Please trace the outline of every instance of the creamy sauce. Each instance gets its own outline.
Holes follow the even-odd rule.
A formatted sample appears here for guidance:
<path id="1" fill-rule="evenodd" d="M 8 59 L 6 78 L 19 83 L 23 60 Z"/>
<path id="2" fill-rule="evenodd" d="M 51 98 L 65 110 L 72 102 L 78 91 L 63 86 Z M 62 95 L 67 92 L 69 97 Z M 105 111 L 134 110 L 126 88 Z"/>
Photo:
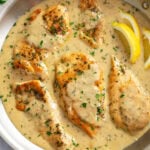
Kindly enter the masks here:
<path id="1" fill-rule="evenodd" d="M 89 55 L 95 59 L 98 64 L 99 68 L 103 70 L 104 73 L 105 87 L 107 91 L 108 77 L 110 69 L 110 56 L 114 55 L 128 66 L 134 73 L 138 78 L 146 91 L 150 92 L 150 77 L 149 79 L 150 70 L 146 71 L 145 72 L 144 67 L 143 52 L 137 63 L 132 66 L 129 62 L 129 57 L 126 52 L 119 39 L 114 31 L 111 26 L 112 21 L 117 20 L 121 20 L 119 16 L 119 8 L 132 13 L 137 18 L 140 25 L 148 28 L 150 25 L 149 21 L 138 11 L 127 4 L 121 1 L 117 0 L 112 0 L 105 3 L 102 1 L 100 1 L 100 7 L 104 17 L 105 23 L 103 34 L 104 42 L 99 48 L 93 49 L 84 43 L 78 36 L 78 31 L 74 28 L 79 22 L 82 18 L 86 18 L 86 13 L 83 15 L 78 7 L 79 2 L 76 0 L 68 1 L 60 1 L 60 3 L 65 5 L 68 8 L 70 21 L 70 25 L 72 29 L 72 34 L 62 43 L 62 37 L 57 39 L 58 43 L 45 31 L 43 27 L 43 23 L 39 16 L 37 18 L 37 22 L 32 24 L 30 27 L 26 27 L 27 20 L 30 12 L 28 12 L 18 20 L 14 26 L 9 33 L 5 42 L 3 46 L 2 51 L 0 57 L 0 67 L 1 71 L 0 78 L 0 86 L 1 84 L 0 92 L 6 110 L 11 120 L 19 131 L 27 138 L 34 143 L 38 145 L 44 149 L 53 149 L 47 141 L 42 138 L 39 134 L 34 125 L 34 119 L 22 112 L 16 109 L 15 104 L 15 99 L 11 89 L 13 84 L 16 82 L 28 81 L 29 79 L 33 79 L 33 77 L 22 75 L 20 77 L 20 72 L 12 70 L 12 61 L 13 49 L 16 43 L 22 39 L 26 38 L 32 43 L 38 46 L 40 45 L 41 41 L 43 41 L 42 46 L 46 48 L 50 51 L 45 63 L 48 69 L 49 74 L 49 78 L 47 80 L 43 81 L 47 88 L 53 100 L 57 102 L 56 96 L 55 96 L 53 88 L 54 76 L 54 67 L 55 63 L 59 60 L 62 55 L 67 52 L 82 52 Z M 148 126 L 143 130 L 135 135 L 131 135 L 121 129 L 117 129 L 112 121 L 110 117 L 109 112 L 108 103 L 109 105 L 108 93 L 106 92 L 105 102 L 106 106 L 105 111 L 105 119 L 101 121 L 101 126 L 94 138 L 91 138 L 79 128 L 77 127 L 69 121 L 64 113 L 61 108 L 58 108 L 58 112 L 60 112 L 60 120 L 66 132 L 72 135 L 76 140 L 78 144 L 73 144 L 75 149 L 80 150 L 86 149 L 89 150 L 96 150 L 100 149 L 109 150 L 118 150 L 122 149 L 135 141 L 148 130 Z M 58 4 L 59 0 L 52 0 L 48 1 L 45 1 L 35 7 L 30 11 L 32 11 L 38 8 L 44 9 L 55 4 Z M 81 82 L 80 86 L 82 86 L 82 78 L 77 82 Z M 76 96 L 80 96 L 77 90 Z M 88 80 L 88 75 L 84 78 Z M 89 95 L 85 95 L 92 97 L 91 93 Z M 54 40 L 54 44 L 50 39 Z M 67 86 L 74 86 L 72 84 Z M 59 43 L 59 46 L 55 46 Z M 43 36 L 46 34 L 48 36 Z"/>

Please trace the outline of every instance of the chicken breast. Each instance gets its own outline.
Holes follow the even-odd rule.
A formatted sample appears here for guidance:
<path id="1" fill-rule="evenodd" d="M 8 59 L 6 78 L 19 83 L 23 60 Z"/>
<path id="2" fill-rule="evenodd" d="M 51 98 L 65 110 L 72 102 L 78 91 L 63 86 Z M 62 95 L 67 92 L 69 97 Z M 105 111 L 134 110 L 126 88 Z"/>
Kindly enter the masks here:
<path id="1" fill-rule="evenodd" d="M 66 7 L 61 5 L 55 5 L 57 6 L 50 7 L 43 16 L 43 18 L 46 23 L 46 24 L 48 31 L 50 31 L 51 34 L 56 35 L 56 34 L 65 35 L 70 31 L 69 22 L 69 17 L 68 12 Z"/>
<path id="2" fill-rule="evenodd" d="M 34 11 L 30 13 L 27 19 L 27 24 L 25 27 L 27 33 L 27 41 L 31 44 L 36 45 L 34 46 L 39 47 L 39 45 L 43 48 L 45 48 L 49 50 L 50 51 L 55 50 L 55 48 L 62 46 L 68 39 L 69 36 L 71 32 L 69 22 L 69 16 L 68 11 L 66 7 L 61 5 L 53 5 L 55 6 L 51 6 L 45 9 L 38 9 L 32 10 Z M 38 30 L 33 30 L 33 29 L 37 29 Z"/>
<path id="3" fill-rule="evenodd" d="M 86 30 L 86 29 L 80 32 L 80 38 L 91 47 L 94 48 L 98 48 L 102 42 L 102 35 L 103 27 L 103 23 L 100 21 L 94 28 Z"/>
<path id="4" fill-rule="evenodd" d="M 63 129 L 61 124 L 59 120 L 59 115 L 57 105 L 54 103 L 45 87 L 39 80 L 33 80 L 21 83 L 16 83 L 14 87 L 14 91 L 16 102 L 16 108 L 21 111 L 24 111 L 25 114 L 31 117 L 35 124 L 36 129 L 38 130 L 45 140 L 47 140 L 54 148 L 55 149 L 60 150 L 73 149 L 72 141 L 74 141 L 73 137 L 72 137 Z"/>
<path id="5" fill-rule="evenodd" d="M 66 113 L 69 119 L 76 125 L 86 132 L 89 136 L 93 137 L 96 133 L 96 129 L 100 127 L 100 121 L 104 116 L 104 102 L 105 94 L 103 84 L 103 74 L 102 70 L 100 70 L 96 62 L 92 59 L 82 53 L 70 53 L 72 54 L 67 54 L 61 58 L 60 62 L 56 65 L 55 88 L 59 95 L 58 103 L 59 103 Z"/>
<path id="6" fill-rule="evenodd" d="M 102 9 L 98 9 L 95 11 L 89 9 L 85 10 L 85 11 L 81 13 L 81 21 L 80 21 L 83 26 L 80 31 L 79 33 L 79 37 L 87 44 L 91 47 L 93 48 L 97 48 L 102 44 L 103 40 L 104 24 L 104 15 L 102 11 L 100 10 Z M 87 3 L 91 3 L 89 5 L 92 3 L 94 3 L 96 6 L 96 1 L 90 0 L 91 1 L 86 1 L 82 0 L 84 1 L 81 0 L 81 4 L 83 3 L 84 5 L 84 2 L 87 6 Z"/>
<path id="7" fill-rule="evenodd" d="M 130 132 L 130 133 L 134 133 L 141 130 L 149 123 L 150 119 L 150 97 L 145 93 L 143 88 L 142 87 L 139 82 L 130 70 L 126 69 L 117 59 L 118 58 L 113 57 L 112 60 L 112 67 L 109 78 L 109 88 L 110 108 L 110 114 L 113 120 L 117 127 L 121 128 Z"/>
<path id="8" fill-rule="evenodd" d="M 34 45 L 30 45 L 29 43 L 25 41 L 20 41 L 16 46 L 14 50 L 14 63 L 13 61 L 14 68 L 21 69 L 21 70 L 31 74 L 36 75 L 42 78 L 43 79 L 47 77 L 48 73 L 47 68 L 43 61 L 46 57 L 47 53 L 47 50 L 35 47 Z"/>

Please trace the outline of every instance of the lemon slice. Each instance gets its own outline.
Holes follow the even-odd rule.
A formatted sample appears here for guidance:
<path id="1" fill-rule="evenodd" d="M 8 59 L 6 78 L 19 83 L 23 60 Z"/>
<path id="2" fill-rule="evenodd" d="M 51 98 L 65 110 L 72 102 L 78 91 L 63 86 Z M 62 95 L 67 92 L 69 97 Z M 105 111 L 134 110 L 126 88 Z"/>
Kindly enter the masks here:
<path id="1" fill-rule="evenodd" d="M 118 31 L 123 34 L 123 35 L 127 41 L 129 45 L 130 49 L 130 61 L 131 63 L 135 63 L 139 57 L 141 52 L 141 48 L 140 44 L 139 39 L 134 32 L 127 24 L 123 23 L 113 22 L 112 24 L 113 28 L 117 30 Z"/>
<path id="2" fill-rule="evenodd" d="M 132 29 L 137 37 L 138 38 L 140 39 L 140 29 L 138 24 L 135 18 L 135 16 L 134 18 L 131 14 L 121 11 L 120 14 L 121 18 L 126 19 L 130 25 Z"/>
<path id="3" fill-rule="evenodd" d="M 143 40 L 144 54 L 144 58 L 145 62 L 144 67 L 145 69 L 149 69 L 150 67 L 150 30 L 146 29 L 143 29 L 143 37 L 144 35 Z"/>

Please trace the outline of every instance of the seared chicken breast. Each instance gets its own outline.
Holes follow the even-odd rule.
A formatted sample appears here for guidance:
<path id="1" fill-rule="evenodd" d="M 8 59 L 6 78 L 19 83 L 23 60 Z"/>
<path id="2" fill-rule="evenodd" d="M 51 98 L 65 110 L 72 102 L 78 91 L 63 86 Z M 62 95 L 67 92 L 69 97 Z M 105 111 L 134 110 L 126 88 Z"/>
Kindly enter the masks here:
<path id="1" fill-rule="evenodd" d="M 93 137 L 96 133 L 96 129 L 100 127 L 100 122 L 99 122 L 104 116 L 104 102 L 105 94 L 103 84 L 103 74 L 102 70 L 100 70 L 97 64 L 94 60 L 89 58 L 89 57 L 82 53 L 70 53 L 72 54 L 67 54 L 61 58 L 60 62 L 56 65 L 55 85 L 55 89 L 58 93 L 59 99 L 58 97 L 58 102 L 62 108 L 63 108 L 67 115 L 70 120 L 76 125 L 86 132 L 89 136 Z"/>
<path id="2" fill-rule="evenodd" d="M 142 87 L 139 82 L 130 70 L 126 69 L 117 59 L 118 58 L 113 57 L 112 60 L 112 67 L 109 78 L 109 89 L 110 109 L 110 114 L 112 118 L 117 127 L 121 128 L 130 132 L 130 133 L 134 133 L 141 130 L 142 129 L 149 123 L 150 119 L 150 97 L 148 96 L 147 95 Z"/>
<path id="3" fill-rule="evenodd" d="M 80 32 L 80 38 L 86 43 L 93 48 L 98 48 L 102 42 L 102 36 L 103 26 L 102 22 L 99 22 L 94 28 L 86 30 L 86 29 Z"/>
<path id="4" fill-rule="evenodd" d="M 32 80 L 26 82 L 20 83 L 16 83 L 14 87 L 14 91 L 16 102 L 16 108 L 21 111 L 24 111 L 24 113 L 32 118 L 34 118 L 35 124 L 36 129 L 38 130 L 45 140 L 47 140 L 54 148 L 55 149 L 60 150 L 73 149 L 72 144 L 73 138 L 68 134 L 64 130 L 59 120 L 59 115 L 57 105 L 54 103 L 45 87 L 39 80 Z"/>
<path id="5" fill-rule="evenodd" d="M 50 7 L 43 16 L 43 18 L 46 23 L 46 25 L 49 32 L 50 30 L 50 33 L 54 35 L 58 34 L 63 35 L 67 34 L 70 31 L 69 26 L 69 16 L 67 10 L 68 9 L 64 6 L 60 5 L 55 5 L 57 6 Z"/>
<path id="6" fill-rule="evenodd" d="M 43 80 L 48 74 L 47 68 L 46 66 L 43 62 L 43 61 L 46 57 L 47 53 L 47 50 L 35 47 L 34 45 L 30 45 L 29 43 L 25 41 L 20 41 L 16 46 L 14 50 L 14 63 L 13 61 L 14 68 L 16 68 L 21 69 L 21 70 L 31 74 L 36 75 L 42 78 Z"/>
<path id="7" fill-rule="evenodd" d="M 81 13 L 81 23 L 83 26 L 80 31 L 79 36 L 83 41 L 91 47 L 93 48 L 97 48 L 102 44 L 103 40 L 104 23 L 103 14 L 101 10 L 102 9 L 94 9 L 97 8 L 97 1 L 95 0 L 80 0 L 80 5 L 81 9 L 86 10 Z M 83 17 L 86 15 L 88 17 Z"/>
<path id="8" fill-rule="evenodd" d="M 37 9 L 33 10 L 29 16 L 27 22 L 27 24 L 25 28 L 27 33 L 31 33 L 27 35 L 27 40 L 30 44 L 34 44 L 37 47 L 45 48 L 49 50 L 50 51 L 55 49 L 55 48 L 60 46 L 63 45 L 68 38 L 71 32 L 69 22 L 69 16 L 68 11 L 66 7 L 61 5 L 53 5 L 55 6 L 51 6 L 45 9 Z M 37 30 L 32 30 L 34 29 L 39 29 Z"/>

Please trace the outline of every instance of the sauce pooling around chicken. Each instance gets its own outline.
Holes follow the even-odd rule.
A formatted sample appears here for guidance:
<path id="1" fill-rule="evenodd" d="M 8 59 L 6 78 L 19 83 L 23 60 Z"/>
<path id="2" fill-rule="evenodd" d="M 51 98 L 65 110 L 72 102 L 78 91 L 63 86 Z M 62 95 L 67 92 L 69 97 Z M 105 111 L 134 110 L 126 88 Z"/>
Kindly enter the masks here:
<path id="1" fill-rule="evenodd" d="M 10 118 L 18 130 L 30 141 L 44 149 L 73 150 L 94 150 L 104 149 L 119 150 L 124 148 L 132 143 L 145 133 L 149 127 L 149 109 L 143 110 L 143 107 L 148 106 L 150 102 L 149 96 L 150 86 L 149 70 L 145 71 L 142 56 L 135 65 L 131 64 L 128 60 L 128 55 L 114 30 L 111 25 L 114 20 L 121 20 L 119 13 L 120 9 L 131 13 L 136 17 L 139 24 L 148 28 L 150 25 L 149 21 L 136 9 L 121 1 L 117 0 L 106 1 L 90 0 L 65 0 L 61 1 L 57 0 L 47 0 L 34 7 L 17 21 L 10 31 L 4 44 L 2 50 L 0 57 L 0 69 L 1 67 L 0 82 L 1 86 L 0 93 L 6 110 Z M 122 67 L 122 63 L 126 65 L 125 69 L 123 73 L 117 68 L 119 63 Z M 111 63 L 111 56 L 114 55 L 119 61 Z M 126 85 L 121 87 L 122 91 L 120 91 L 120 81 L 123 80 Z M 112 65 L 117 63 L 117 67 L 113 67 L 116 74 L 111 70 Z M 125 83 L 127 78 L 129 81 L 130 75 L 132 76 L 129 85 Z M 143 91 L 139 91 L 139 84 L 137 84 L 137 79 Z M 136 105 L 133 112 L 130 110 L 133 105 Z M 139 94 L 133 95 L 132 90 Z M 132 97 L 137 100 L 131 102 Z M 144 97 L 145 102 L 140 100 Z M 137 113 L 134 112 L 141 108 Z M 134 130 L 134 134 L 130 133 Z M 119 90 L 119 95 L 116 94 Z"/>

